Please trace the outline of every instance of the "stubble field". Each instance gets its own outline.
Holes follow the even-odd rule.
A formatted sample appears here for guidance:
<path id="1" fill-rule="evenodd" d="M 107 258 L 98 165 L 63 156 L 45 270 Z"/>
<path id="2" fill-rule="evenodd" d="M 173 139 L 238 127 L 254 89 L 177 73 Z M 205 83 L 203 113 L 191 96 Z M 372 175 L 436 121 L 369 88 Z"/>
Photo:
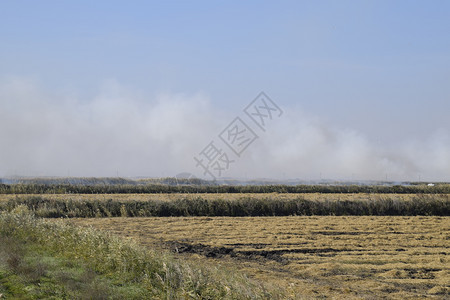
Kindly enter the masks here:
<path id="1" fill-rule="evenodd" d="M 335 297 L 341 299 L 378 299 L 382 298 L 397 299 L 410 299 L 425 298 L 444 299 L 449 297 L 450 285 L 450 218 L 421 216 L 410 217 L 390 216 L 291 216 L 286 217 L 183 217 L 129 218 L 106 218 L 72 219 L 68 221 L 83 226 L 92 226 L 136 241 L 145 246 L 169 249 L 186 259 L 214 265 L 220 264 L 241 269 L 252 277 L 287 289 L 293 298 L 318 298 Z"/>

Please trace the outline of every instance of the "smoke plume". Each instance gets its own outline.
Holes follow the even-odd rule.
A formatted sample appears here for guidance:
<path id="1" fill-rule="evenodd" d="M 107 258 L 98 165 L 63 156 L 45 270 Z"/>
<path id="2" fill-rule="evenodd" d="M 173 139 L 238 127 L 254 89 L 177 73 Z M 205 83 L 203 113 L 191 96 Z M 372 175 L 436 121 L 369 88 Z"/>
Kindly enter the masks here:
<path id="1" fill-rule="evenodd" d="M 137 93 L 113 81 L 105 82 L 96 95 L 88 99 L 80 99 L 75 95 L 50 93 L 33 81 L 15 77 L 0 81 L 0 176 L 133 176 L 168 177 L 183 172 L 193 173 L 201 177 L 201 169 L 197 168 L 193 159 L 210 141 L 214 139 L 233 118 L 241 114 L 243 107 L 237 107 L 235 112 L 224 112 L 214 107 L 212 99 L 204 94 L 161 94 L 148 96 Z M 409 140 L 400 139 L 395 143 L 379 145 L 354 128 L 339 128 L 296 107 L 283 107 L 285 112 L 279 119 L 273 120 L 266 132 L 258 132 L 259 137 L 230 167 L 222 176 L 244 178 L 358 179 L 387 180 L 450 180 L 450 138 L 448 129 L 437 129 L 425 139 Z M 282 106 L 282 98 L 276 102 Z"/>

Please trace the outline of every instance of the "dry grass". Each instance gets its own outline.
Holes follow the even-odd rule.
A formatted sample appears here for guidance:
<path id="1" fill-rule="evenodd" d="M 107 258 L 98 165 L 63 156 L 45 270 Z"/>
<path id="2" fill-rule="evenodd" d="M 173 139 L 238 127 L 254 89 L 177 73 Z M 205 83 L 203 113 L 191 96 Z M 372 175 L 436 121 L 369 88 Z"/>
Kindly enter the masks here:
<path id="1" fill-rule="evenodd" d="M 160 194 L 27 194 L 26 197 L 31 197 L 35 196 L 53 200 L 96 200 L 135 201 L 149 201 L 153 200 L 164 201 L 172 201 L 178 199 L 194 199 L 200 197 L 206 200 L 210 200 L 223 199 L 227 200 L 252 199 L 263 199 L 288 200 L 300 198 L 307 200 L 337 200 L 341 201 L 350 200 L 363 200 L 386 199 L 409 200 L 418 195 L 414 194 L 368 194 L 360 193 L 356 194 L 316 193 L 192 193 L 188 194 L 180 193 L 172 193 L 170 194 L 162 193 Z M 6 194 L 0 194 L 0 201 L 6 201 L 20 197 L 24 197 L 24 195 Z"/>
<path id="2" fill-rule="evenodd" d="M 90 225 L 128 237 L 144 245 L 168 248 L 174 251 L 183 252 L 188 259 L 214 264 L 237 265 L 247 273 L 258 279 L 287 288 L 296 297 L 316 298 L 331 297 L 350 299 L 372 299 L 376 298 L 411 299 L 430 297 L 437 299 L 449 298 L 450 280 L 449 250 L 450 246 L 450 217 L 360 217 L 301 216 L 295 217 L 253 217 L 232 218 L 228 217 L 130 218 L 74 219 L 69 221 L 82 225 Z M 307 197 L 329 197 L 323 194 L 303 195 Z M 355 197 L 351 195 L 333 195 L 333 197 Z M 276 196 L 294 196 L 280 194 Z M 131 199 L 134 195 L 125 195 Z"/>

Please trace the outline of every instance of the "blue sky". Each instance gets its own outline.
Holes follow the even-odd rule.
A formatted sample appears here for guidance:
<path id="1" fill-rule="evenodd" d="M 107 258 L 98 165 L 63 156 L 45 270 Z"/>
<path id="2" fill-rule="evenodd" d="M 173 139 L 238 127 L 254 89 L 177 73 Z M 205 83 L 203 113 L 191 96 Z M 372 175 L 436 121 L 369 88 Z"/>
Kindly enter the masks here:
<path id="1" fill-rule="evenodd" d="M 376 179 L 416 180 L 420 177 L 431 180 L 449 180 L 450 166 L 450 98 L 450 3 L 446 1 L 279 1 L 160 1 L 3 1 L 0 5 L 0 103 L 4 108 L 0 136 L 5 142 L 0 151 L 0 175 L 113 176 L 120 172 L 121 176 L 170 176 L 179 172 L 198 172 L 191 159 L 232 120 L 262 90 L 286 111 L 283 118 L 239 159 L 226 175 L 233 177 L 287 177 L 311 179 L 318 177 Z M 104 152 L 112 148 L 117 150 L 106 158 Z M 139 128 L 127 139 L 123 139 L 134 128 Z M 90 145 L 81 145 L 88 134 Z"/>

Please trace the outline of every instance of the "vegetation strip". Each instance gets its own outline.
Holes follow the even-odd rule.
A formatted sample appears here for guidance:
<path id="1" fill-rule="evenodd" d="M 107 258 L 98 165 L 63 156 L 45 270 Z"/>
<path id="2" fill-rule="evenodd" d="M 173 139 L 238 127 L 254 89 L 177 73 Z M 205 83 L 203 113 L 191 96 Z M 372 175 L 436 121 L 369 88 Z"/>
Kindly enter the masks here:
<path id="1" fill-rule="evenodd" d="M 403 194 L 450 194 L 450 184 L 446 183 L 438 183 L 431 186 L 423 184 L 391 185 L 294 185 L 283 185 L 279 184 L 269 185 L 219 185 L 211 183 L 201 184 L 186 184 L 178 185 L 149 183 L 146 181 L 142 184 L 137 183 L 97 184 L 80 183 L 76 184 L 62 183 L 55 184 L 51 183 L 34 183 L 34 181 L 25 181 L 25 183 L 7 184 L 0 184 L 0 194 L 134 194 L 177 193 L 242 193 L 246 194 L 255 193 L 332 193 L 337 194 L 348 193 Z"/>
<path id="2" fill-rule="evenodd" d="M 69 195 L 67 200 L 59 199 L 49 199 L 44 196 L 18 197 L 0 203 L 0 209 L 9 211 L 20 205 L 24 205 L 39 217 L 55 218 L 66 217 L 70 218 L 77 217 L 156 217 L 179 216 L 228 216 L 232 217 L 255 216 L 280 216 L 303 215 L 352 215 L 361 216 L 365 215 L 386 216 L 411 216 L 415 215 L 450 216 L 450 195 L 417 195 L 408 200 L 391 198 L 375 198 L 368 200 L 350 200 L 338 201 L 326 200 L 322 201 L 308 200 L 302 198 L 288 199 L 278 199 L 266 198 L 258 199 L 244 197 L 236 200 L 218 199 L 205 199 L 200 196 L 196 198 L 183 198 L 167 201 L 156 200 L 140 201 L 98 200 L 73 200 Z"/>

